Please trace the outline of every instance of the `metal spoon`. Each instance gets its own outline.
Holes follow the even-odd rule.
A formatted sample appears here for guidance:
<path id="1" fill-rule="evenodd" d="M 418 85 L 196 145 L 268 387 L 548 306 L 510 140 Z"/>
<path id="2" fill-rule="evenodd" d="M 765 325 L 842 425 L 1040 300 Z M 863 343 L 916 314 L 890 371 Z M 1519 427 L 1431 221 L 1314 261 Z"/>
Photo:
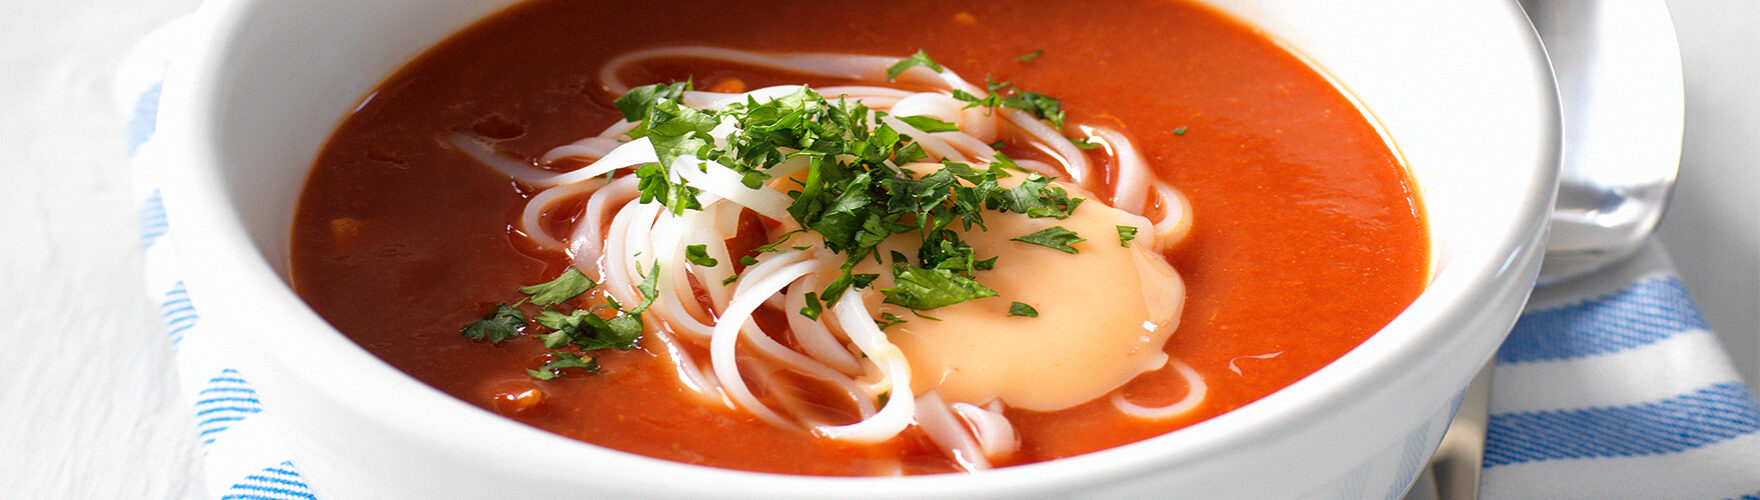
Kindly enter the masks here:
<path id="1" fill-rule="evenodd" d="M 1544 285 L 1591 273 L 1626 258 L 1641 246 L 1660 219 L 1678 171 L 1684 116 L 1684 95 L 1679 48 L 1667 8 L 1661 0 L 1521 0 L 1550 58 L 1560 96 L 1564 134 L 1560 184 L 1540 281 Z"/>
<path id="2" fill-rule="evenodd" d="M 1564 144 L 1559 189 L 1539 284 L 1545 286 L 1589 274 L 1627 258 L 1644 243 L 1660 219 L 1678 171 L 1684 116 L 1684 93 L 1678 44 L 1666 6 L 1659 0 L 1519 0 L 1547 51 L 1561 99 Z M 1492 366 L 1489 362 L 1468 387 L 1455 417 L 1428 469 L 1435 482 L 1434 497 L 1443 500 L 1477 499 L 1488 414 Z"/>

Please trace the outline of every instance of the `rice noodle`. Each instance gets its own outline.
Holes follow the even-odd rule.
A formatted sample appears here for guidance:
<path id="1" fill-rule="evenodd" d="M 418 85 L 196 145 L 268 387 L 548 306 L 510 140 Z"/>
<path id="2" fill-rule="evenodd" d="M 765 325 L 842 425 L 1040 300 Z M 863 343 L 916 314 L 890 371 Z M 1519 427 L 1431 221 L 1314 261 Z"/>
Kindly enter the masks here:
<path id="1" fill-rule="evenodd" d="M 991 461 L 971 431 L 960 421 L 959 417 L 939 395 L 936 391 L 931 390 L 916 398 L 918 423 L 933 442 L 949 452 L 953 460 L 967 470 L 983 470 L 992 468 Z"/>
<path id="2" fill-rule="evenodd" d="M 621 96 L 632 88 L 617 75 L 628 65 L 648 60 L 670 58 L 693 58 L 714 60 L 825 77 L 841 78 L 858 81 L 887 82 L 887 70 L 900 59 L 893 57 L 839 54 L 807 53 L 791 53 L 773 54 L 703 46 L 678 46 L 642 50 L 626 53 L 611 60 L 601 70 L 599 76 L 606 90 L 616 96 Z M 926 68 L 914 67 L 899 74 L 895 81 L 908 84 L 927 85 L 958 89 L 979 95 L 980 90 L 950 71 L 935 72 Z"/>
<path id="3" fill-rule="evenodd" d="M 606 183 L 598 178 L 588 182 L 584 182 L 559 186 L 541 192 L 528 201 L 520 219 L 520 230 L 535 242 L 540 249 L 556 249 L 564 246 L 563 242 L 550 234 L 541 222 L 544 214 L 553 211 L 560 202 L 584 193 L 597 191 Z"/>
<path id="4" fill-rule="evenodd" d="M 1170 357 L 1166 367 L 1172 367 L 1188 385 L 1188 393 L 1179 400 L 1167 405 L 1156 407 L 1145 407 L 1129 401 L 1121 392 L 1115 391 L 1110 398 L 1111 403 L 1122 412 L 1133 417 L 1155 420 L 1163 420 L 1177 417 L 1187 414 L 1204 402 L 1207 394 L 1207 385 L 1202 375 L 1180 359 Z"/>
<path id="5" fill-rule="evenodd" d="M 638 181 L 629 168 L 659 161 L 650 139 L 626 137 L 639 124 L 621 120 L 597 134 L 551 149 L 532 161 L 503 157 L 488 141 L 460 133 L 447 136 L 449 144 L 516 181 L 538 190 L 522 212 L 518 228 L 542 249 L 566 249 L 576 267 L 597 278 L 612 298 L 627 306 L 644 302 L 640 284 L 652 277 L 657 291 L 643 317 L 649 319 L 642 345 L 666 353 L 684 390 L 704 401 L 742 410 L 774 426 L 808 429 L 823 438 L 855 443 L 883 443 L 916 424 L 963 469 L 982 470 L 1017 452 L 1021 441 L 1000 402 L 945 401 L 934 389 L 913 395 L 910 362 L 874 322 L 875 291 L 847 289 L 815 320 L 793 312 L 806 308 L 808 293 L 820 290 L 845 258 L 826 249 L 816 233 L 793 233 L 800 226 L 789 213 L 788 177 L 809 165 L 806 157 L 792 157 L 768 169 L 772 185 L 748 187 L 742 174 L 717 162 L 682 154 L 669 165 L 668 175 L 699 190 L 700 209 L 675 214 L 657 203 L 639 203 Z M 631 89 L 619 76 L 627 66 L 670 57 L 702 59 L 860 82 L 814 89 L 821 96 L 859 101 L 872 110 L 871 118 L 911 138 L 934 160 L 989 163 L 998 152 L 990 145 L 1000 138 L 1045 153 L 1050 162 L 1018 158 L 1021 168 L 1090 188 L 1110 181 L 1113 207 L 1144 217 L 1139 224 L 1155 248 L 1167 248 L 1182 239 L 1191 227 L 1190 207 L 1182 193 L 1158 179 L 1127 136 L 1111 129 L 1080 128 L 1105 147 L 1114 169 L 1104 174 L 1060 131 L 1019 109 L 974 107 L 951 96 L 953 89 L 984 97 L 988 93 L 949 72 L 912 67 L 889 84 L 885 74 L 898 58 L 839 54 L 772 54 L 707 47 L 667 47 L 624 53 L 600 69 L 604 89 L 619 96 Z M 1115 390 L 1110 400 L 1123 414 L 1160 420 L 1184 414 L 1202 402 L 1206 391 L 1201 375 L 1172 357 L 1168 362 L 1192 387 L 1183 399 L 1163 407 L 1140 407 Z M 742 257 L 727 242 L 740 233 L 742 214 L 749 210 L 764 219 L 763 240 L 792 239 L 735 274 L 733 263 Z M 788 96 L 808 87 L 783 85 L 736 93 L 686 91 L 683 104 L 705 110 Z M 851 423 L 824 422 L 811 413 L 818 403 L 801 397 L 845 398 L 857 418 Z M 550 233 L 545 224 L 565 203 L 585 196 L 584 207 L 566 237 Z M 753 315 L 766 306 L 785 312 L 787 332 L 766 332 Z M 927 133 L 898 118 L 921 115 L 954 124 L 959 130 Z M 800 376 L 822 385 L 806 397 L 784 389 Z M 729 119 L 708 133 L 722 147 L 739 125 Z M 686 258 L 686 247 L 698 246 L 719 265 L 696 265 Z M 541 167 L 566 160 L 585 164 L 567 173 Z"/>

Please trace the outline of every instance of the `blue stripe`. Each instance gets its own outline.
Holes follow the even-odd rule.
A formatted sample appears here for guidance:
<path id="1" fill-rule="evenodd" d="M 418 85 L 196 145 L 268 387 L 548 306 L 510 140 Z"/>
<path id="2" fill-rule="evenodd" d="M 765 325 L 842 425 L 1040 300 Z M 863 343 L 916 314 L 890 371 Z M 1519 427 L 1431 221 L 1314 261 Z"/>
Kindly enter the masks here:
<path id="1" fill-rule="evenodd" d="M 315 496 L 297 472 L 291 461 L 284 461 L 277 465 L 263 469 L 260 473 L 247 476 L 240 482 L 230 487 L 222 498 L 224 500 L 236 499 L 243 500 L 288 500 L 293 499 L 316 500 Z"/>
<path id="2" fill-rule="evenodd" d="M 237 422 L 262 411 L 262 405 L 256 394 L 243 379 L 238 377 L 238 371 L 231 369 L 225 369 L 208 381 L 209 386 L 199 391 L 197 395 L 222 394 L 214 397 L 206 397 L 197 401 L 195 405 L 195 417 L 208 417 L 199 420 L 197 425 L 200 435 L 206 438 L 203 442 L 204 446 L 213 443 L 219 433 L 230 428 L 232 422 Z"/>
<path id="3" fill-rule="evenodd" d="M 238 499 L 261 500 L 272 500 L 303 499 L 313 500 L 317 498 L 304 488 L 297 489 L 269 487 L 244 483 L 239 483 L 229 488 L 227 495 L 223 496 L 222 500 Z M 263 495 L 255 494 L 256 493 L 263 493 Z"/>
<path id="4" fill-rule="evenodd" d="M 229 412 L 252 413 L 260 412 L 260 402 L 257 407 L 250 407 L 228 406 L 203 409 L 196 412 L 196 416 L 199 417 L 218 412 Z M 242 416 L 234 419 L 242 419 Z M 251 402 L 256 403 L 252 399 Z"/>
<path id="5" fill-rule="evenodd" d="M 198 427 L 202 427 L 209 426 L 214 424 L 239 421 L 244 419 L 246 415 L 221 415 L 205 419 L 198 422 Z M 201 434 L 207 434 L 211 432 L 219 432 L 228 428 L 223 426 L 210 428 L 202 431 Z M 259 411 L 246 411 L 241 413 L 249 414 L 261 412 Z"/>
<path id="6" fill-rule="evenodd" d="M 196 311 L 190 299 L 184 282 L 180 281 L 174 284 L 171 289 L 166 292 L 160 306 L 163 321 L 168 330 L 167 333 L 174 348 L 180 343 L 184 333 L 194 326 L 199 319 L 199 315 Z M 216 379 L 209 382 L 215 383 Z"/>
<path id="7" fill-rule="evenodd" d="M 1614 294 L 1582 303 L 1523 314 L 1498 354 L 1498 362 L 1503 364 L 1560 360 L 1601 355 L 1648 345 L 1686 331 L 1708 329 L 1682 282 L 1672 277 L 1659 277 L 1640 281 Z"/>
<path id="8" fill-rule="evenodd" d="M 1760 500 L 1760 491 L 1752 494 L 1747 494 L 1739 497 L 1735 497 L 1725 500 Z"/>
<path id="9" fill-rule="evenodd" d="M 160 189 L 154 189 L 137 211 L 137 222 L 143 249 L 150 248 L 157 239 L 167 233 L 169 228 L 168 221 Z"/>
<path id="10" fill-rule="evenodd" d="M 1697 391 L 1654 402 L 1630 406 L 1516 413 L 1491 415 L 1487 429 L 1485 467 L 1558 459 L 1644 456 L 1684 451 L 1760 431 L 1760 408 L 1744 385 L 1738 381 L 1709 385 Z"/>
<path id="11" fill-rule="evenodd" d="M 198 406 L 212 403 L 225 402 L 240 402 L 251 403 L 260 405 L 261 402 L 254 397 L 219 397 L 200 400 L 196 403 Z"/>
<path id="12" fill-rule="evenodd" d="M 156 119 L 163 82 L 156 82 L 146 90 L 138 97 L 126 128 L 128 152 L 128 156 L 134 156 L 140 145 L 148 140 L 154 133 L 156 129 Z"/>

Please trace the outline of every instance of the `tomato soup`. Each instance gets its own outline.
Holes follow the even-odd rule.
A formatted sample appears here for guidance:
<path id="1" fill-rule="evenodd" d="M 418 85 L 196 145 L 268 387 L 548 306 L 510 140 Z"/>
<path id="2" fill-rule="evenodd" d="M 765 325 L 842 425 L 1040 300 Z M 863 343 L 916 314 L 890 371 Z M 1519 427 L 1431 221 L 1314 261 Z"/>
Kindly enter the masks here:
<path id="1" fill-rule="evenodd" d="M 921 51 L 969 79 L 987 77 L 1059 99 L 1068 123 L 1105 126 L 1128 135 L 1159 179 L 1183 191 L 1191 206 L 1191 233 L 1161 254 L 1186 284 L 1184 310 L 1163 348 L 1208 381 L 1203 404 L 1177 418 L 1153 420 L 1122 415 L 1104 398 L 1053 411 L 1002 408 L 1018 437 L 1019 449 L 997 465 L 1037 462 L 1091 452 L 1171 432 L 1252 402 L 1307 376 L 1366 340 L 1414 300 L 1426 283 L 1430 256 L 1422 213 L 1407 173 L 1373 123 L 1323 75 L 1256 30 L 1201 6 L 1169 1 L 955 3 L 927 0 L 857 3 L 775 0 L 727 2 L 679 1 L 660 7 L 638 2 L 541 0 L 516 5 L 440 43 L 382 83 L 341 124 L 319 155 L 299 202 L 293 233 L 292 280 L 303 299 L 330 323 L 387 363 L 441 391 L 514 420 L 589 443 L 675 461 L 746 470 L 823 475 L 948 472 L 959 468 L 926 434 L 913 428 L 880 443 L 842 443 L 687 395 L 667 356 L 646 342 L 638 349 L 594 351 L 599 372 L 538 381 L 527 372 L 548 360 L 545 344 L 530 334 L 493 344 L 460 335 L 460 329 L 496 307 L 526 298 L 517 289 L 557 277 L 572 265 L 568 254 L 534 247 L 516 225 L 534 191 L 462 153 L 446 139 L 459 132 L 494 140 L 500 152 L 527 159 L 602 130 L 624 117 L 607 96 L 598 70 L 618 54 L 659 46 L 700 45 L 752 51 L 868 54 L 902 57 Z M 635 67 L 625 75 L 644 84 L 690 79 L 699 86 L 840 85 L 837 79 L 727 63 L 670 62 Z M 1117 390 L 1132 397 L 1171 399 L 1191 390 L 1172 369 L 1146 372 Z M 1003 149 L 1025 159 L 1035 153 Z"/>

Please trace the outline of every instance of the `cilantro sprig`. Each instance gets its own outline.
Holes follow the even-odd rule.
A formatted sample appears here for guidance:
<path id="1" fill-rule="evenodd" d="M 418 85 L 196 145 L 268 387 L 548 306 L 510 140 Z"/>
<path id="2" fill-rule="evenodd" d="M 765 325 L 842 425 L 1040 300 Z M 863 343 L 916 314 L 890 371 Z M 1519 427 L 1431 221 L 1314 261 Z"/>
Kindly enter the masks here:
<path id="1" fill-rule="evenodd" d="M 535 325 L 543 330 L 536 334 L 549 350 L 549 361 L 539 368 L 527 372 L 534 378 L 547 381 L 562 375 L 561 370 L 568 368 L 584 368 L 593 373 L 599 373 L 597 359 L 577 353 L 604 349 L 633 350 L 645 329 L 640 312 L 656 299 L 659 267 L 656 263 L 646 274 L 646 280 L 637 288 L 644 301 L 638 308 L 624 309 L 613 299 L 607 297 L 607 303 L 586 308 L 575 308 L 570 306 L 576 298 L 596 287 L 596 283 L 576 269 L 571 268 L 549 282 L 518 288 L 527 297 L 512 304 L 500 304 L 487 316 L 462 328 L 461 333 L 464 337 L 498 343 L 520 336 Z M 543 307 L 536 317 L 530 318 L 518 308 L 527 304 Z"/>
<path id="2" fill-rule="evenodd" d="M 1010 240 L 1019 242 L 1042 246 L 1063 252 L 1072 254 L 1079 253 L 1072 245 L 1086 240 L 1076 233 L 1061 226 L 1054 226 Z"/>

